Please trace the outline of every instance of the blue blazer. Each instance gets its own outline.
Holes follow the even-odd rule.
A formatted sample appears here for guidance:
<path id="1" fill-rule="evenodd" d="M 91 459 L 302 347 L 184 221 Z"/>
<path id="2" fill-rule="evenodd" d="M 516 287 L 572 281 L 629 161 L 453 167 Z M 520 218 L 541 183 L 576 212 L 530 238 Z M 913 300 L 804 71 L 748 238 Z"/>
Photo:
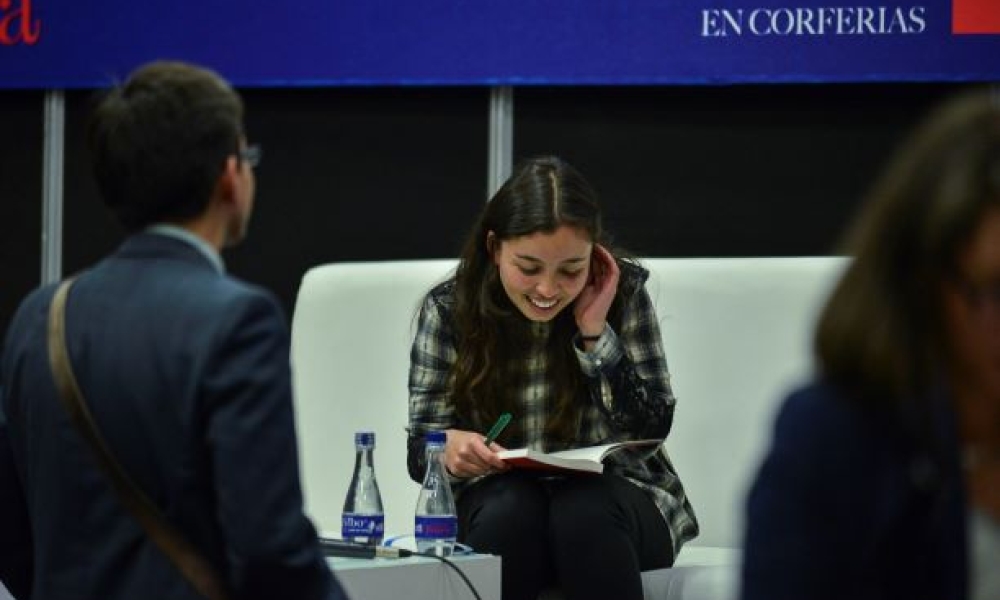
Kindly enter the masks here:
<path id="1" fill-rule="evenodd" d="M 191 243 L 163 235 L 145 233 L 132 236 L 113 254 L 79 277 L 69 295 L 66 314 L 68 346 L 75 374 L 106 442 L 130 475 L 179 530 L 204 553 L 230 583 L 234 598 L 344 598 L 321 554 L 313 526 L 303 513 L 294 429 L 287 324 L 272 295 L 220 273 Z M 46 351 L 47 316 L 54 286 L 33 291 L 21 305 L 9 329 L 2 360 L 2 408 L 7 422 L 0 422 L 0 575 L 17 598 L 130 600 L 140 598 L 194 599 L 198 596 L 123 507 L 61 405 L 53 383 Z"/>
<path id="2" fill-rule="evenodd" d="M 940 452 L 934 461 L 914 447 L 884 413 L 854 404 L 837 388 L 821 381 L 792 394 L 783 405 L 776 422 L 772 444 L 748 496 L 741 596 L 744 600 L 834 600 L 917 599 L 960 600 L 966 596 L 966 542 L 965 505 L 954 418 L 943 397 L 937 406 Z"/>

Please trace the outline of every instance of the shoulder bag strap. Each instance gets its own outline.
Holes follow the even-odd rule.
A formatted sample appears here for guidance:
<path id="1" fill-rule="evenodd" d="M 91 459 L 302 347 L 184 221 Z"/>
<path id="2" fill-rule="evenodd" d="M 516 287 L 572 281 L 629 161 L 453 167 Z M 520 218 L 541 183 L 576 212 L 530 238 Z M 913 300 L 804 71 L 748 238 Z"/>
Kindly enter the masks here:
<path id="1" fill-rule="evenodd" d="M 100 468 L 107 476 L 123 504 L 140 524 L 152 540 L 200 594 L 210 600 L 225 600 L 228 596 L 220 578 L 207 560 L 173 527 L 167 522 L 160 511 L 128 475 L 105 443 L 87 406 L 72 370 L 66 345 L 65 330 L 65 304 L 72 279 L 67 279 L 58 287 L 50 307 L 48 325 L 48 351 L 51 368 L 60 398 L 72 421 L 96 456 Z"/>

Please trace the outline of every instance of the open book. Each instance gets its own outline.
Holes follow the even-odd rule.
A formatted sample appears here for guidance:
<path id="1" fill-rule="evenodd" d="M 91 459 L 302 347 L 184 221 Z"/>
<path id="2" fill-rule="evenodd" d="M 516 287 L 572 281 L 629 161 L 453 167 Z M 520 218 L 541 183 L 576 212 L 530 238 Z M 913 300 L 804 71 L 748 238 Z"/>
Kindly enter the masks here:
<path id="1" fill-rule="evenodd" d="M 620 442 L 548 453 L 528 448 L 499 451 L 497 456 L 513 467 L 518 468 L 551 471 L 565 470 L 598 473 L 603 472 L 602 460 L 612 452 L 627 448 L 651 451 L 663 441 L 658 439 L 646 439 Z"/>

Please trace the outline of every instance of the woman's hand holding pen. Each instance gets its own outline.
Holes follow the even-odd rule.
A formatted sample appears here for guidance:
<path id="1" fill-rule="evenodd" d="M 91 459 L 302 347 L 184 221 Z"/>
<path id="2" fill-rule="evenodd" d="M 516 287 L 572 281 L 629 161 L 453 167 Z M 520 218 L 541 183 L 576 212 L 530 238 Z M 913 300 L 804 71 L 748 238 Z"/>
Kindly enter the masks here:
<path id="1" fill-rule="evenodd" d="M 574 307 L 574 314 L 578 329 L 585 336 L 598 336 L 603 332 L 606 322 L 608 312 L 617 292 L 617 287 L 620 275 L 620 270 L 612 254 L 605 247 L 594 243 L 590 268 L 591 272 L 587 283 L 577 298 Z"/>
<path id="2" fill-rule="evenodd" d="M 470 478 L 507 470 L 510 467 L 496 456 L 496 452 L 506 449 L 494 442 L 488 448 L 484 442 L 485 438 L 481 433 L 454 429 L 448 429 L 447 434 L 447 440 L 443 458 L 446 468 L 451 475 L 461 478 Z"/>

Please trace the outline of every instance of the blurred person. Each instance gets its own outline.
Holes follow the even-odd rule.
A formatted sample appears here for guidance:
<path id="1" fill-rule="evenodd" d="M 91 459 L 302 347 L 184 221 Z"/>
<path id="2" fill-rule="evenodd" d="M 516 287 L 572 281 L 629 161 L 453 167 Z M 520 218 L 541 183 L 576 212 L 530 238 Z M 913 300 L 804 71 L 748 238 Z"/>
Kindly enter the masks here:
<path id="1" fill-rule="evenodd" d="M 213 567 L 228 598 L 344 599 L 321 553 L 314 527 L 303 513 L 293 420 L 287 323 L 275 298 L 268 292 L 226 275 L 219 251 L 244 239 L 253 207 L 258 148 L 246 145 L 241 97 L 221 78 L 209 70 L 178 62 L 156 62 L 141 67 L 103 97 L 92 116 L 87 134 L 101 197 L 129 234 L 117 251 L 75 277 L 66 306 L 66 345 L 82 394 L 110 451 L 163 515 Z M 56 285 L 46 285 L 31 293 L 20 306 L 9 329 L 2 356 L 0 442 L 0 578 L 19 600 L 77 598 L 106 600 L 148 598 L 192 599 L 201 597 L 125 507 L 60 401 L 46 349 L 47 320 Z"/>
<path id="2" fill-rule="evenodd" d="M 1000 108 L 987 92 L 970 92 L 943 105 L 905 143 L 878 182 L 848 237 L 847 253 L 854 256 L 821 313 L 814 340 L 818 375 L 814 382 L 787 397 L 777 417 L 771 447 L 749 492 L 741 596 L 744 600 L 819 599 L 1000 599 L 1000 328 Z"/>

